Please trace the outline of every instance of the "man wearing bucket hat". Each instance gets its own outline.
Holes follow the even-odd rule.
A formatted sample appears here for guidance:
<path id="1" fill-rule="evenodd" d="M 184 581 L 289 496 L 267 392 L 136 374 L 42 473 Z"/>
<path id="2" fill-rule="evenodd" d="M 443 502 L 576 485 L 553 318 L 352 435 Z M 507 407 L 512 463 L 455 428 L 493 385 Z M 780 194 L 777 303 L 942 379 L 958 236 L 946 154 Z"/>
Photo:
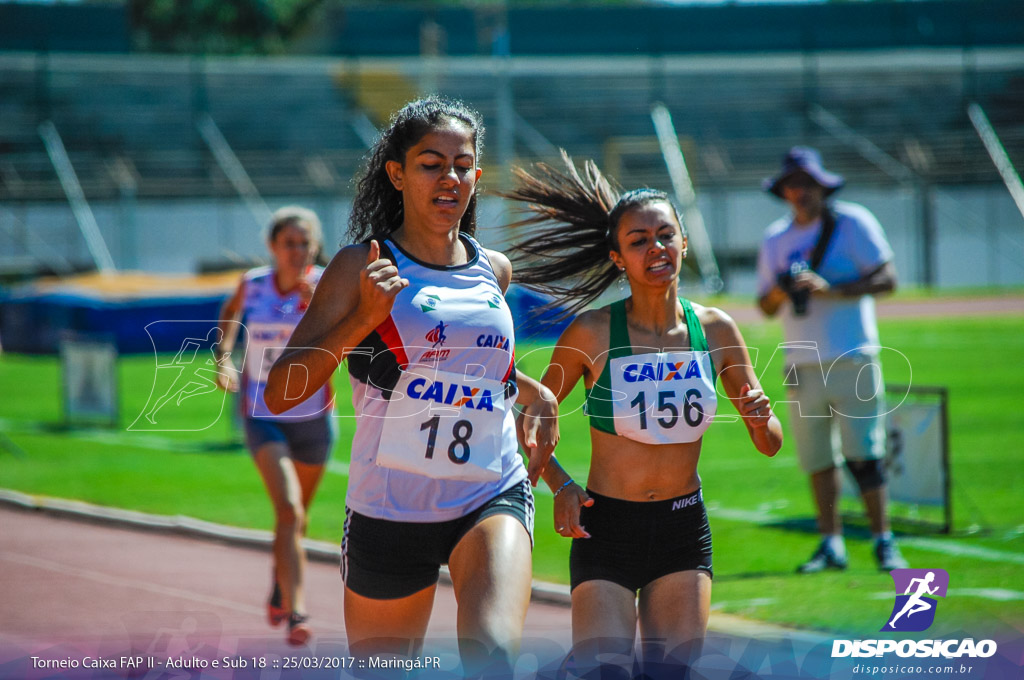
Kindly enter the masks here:
<path id="1" fill-rule="evenodd" d="M 847 567 L 847 559 L 838 510 L 840 453 L 858 486 L 874 536 L 874 556 L 882 571 L 908 567 L 891 537 L 887 509 L 887 493 L 882 460 L 885 451 L 884 396 L 874 295 L 891 292 L 897 284 L 892 250 L 877 219 L 863 206 L 842 202 L 827 203 L 827 199 L 844 185 L 844 177 L 826 170 L 816 149 L 795 146 L 786 154 L 779 174 L 764 181 L 764 189 L 787 202 L 793 213 L 774 222 L 767 229 L 758 258 L 758 305 L 768 317 L 781 312 L 786 339 L 785 373 L 791 417 L 789 422 L 801 467 L 810 478 L 821 542 L 811 558 L 796 569 L 800 574 Z M 833 433 L 838 429 L 842 451 L 834 450 Z"/>

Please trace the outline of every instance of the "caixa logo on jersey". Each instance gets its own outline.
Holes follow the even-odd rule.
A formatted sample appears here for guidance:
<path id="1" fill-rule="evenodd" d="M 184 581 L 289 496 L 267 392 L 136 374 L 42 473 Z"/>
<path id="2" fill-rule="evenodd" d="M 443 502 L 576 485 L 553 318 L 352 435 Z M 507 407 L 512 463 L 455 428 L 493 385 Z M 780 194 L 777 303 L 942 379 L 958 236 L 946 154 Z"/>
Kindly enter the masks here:
<path id="1" fill-rule="evenodd" d="M 700 366 L 697 360 L 684 361 L 677 362 L 631 363 L 624 366 L 622 377 L 625 382 L 632 383 L 649 381 L 658 382 L 665 382 L 689 379 L 694 377 L 698 378 L 702 377 Z"/>
<path id="2" fill-rule="evenodd" d="M 921 632 L 927 630 L 934 622 L 940 598 L 947 596 L 949 573 L 942 569 L 933 568 L 929 569 L 895 569 L 890 572 L 895 588 L 895 600 L 892 610 L 880 632 Z M 834 640 L 831 657 L 879 657 L 892 652 L 901 657 L 986 658 L 995 654 L 998 645 L 992 640 L 976 641 L 969 638 L 961 640 L 956 639 L 936 640 L 891 640 Z"/>
<path id="3" fill-rule="evenodd" d="M 418 377 L 410 381 L 406 389 L 406 394 L 411 398 L 454 407 L 490 411 L 494 411 L 493 396 L 490 390 L 478 387 L 473 387 L 455 382 L 446 382 L 439 380 L 431 380 L 425 377 Z"/>
<path id="4" fill-rule="evenodd" d="M 496 348 L 509 352 L 510 350 L 510 339 L 506 336 L 494 334 L 480 334 L 476 340 L 477 347 Z"/>

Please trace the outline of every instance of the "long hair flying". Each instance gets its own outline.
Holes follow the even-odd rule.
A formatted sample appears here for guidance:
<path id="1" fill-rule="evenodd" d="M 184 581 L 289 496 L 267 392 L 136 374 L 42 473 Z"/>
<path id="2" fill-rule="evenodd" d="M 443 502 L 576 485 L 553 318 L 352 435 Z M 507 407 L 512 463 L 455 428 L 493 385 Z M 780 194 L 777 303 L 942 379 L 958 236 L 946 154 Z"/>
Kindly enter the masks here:
<path id="1" fill-rule="evenodd" d="M 525 236 L 517 239 L 511 250 L 514 282 L 555 298 L 535 313 L 544 323 L 553 323 L 575 315 L 601 296 L 621 274 L 609 257 L 609 251 L 620 251 L 615 230 L 621 217 L 632 208 L 654 202 L 673 204 L 665 192 L 647 188 L 637 189 L 623 193 L 615 181 L 605 177 L 593 161 L 586 160 L 581 173 L 564 149 L 561 155 L 564 168 L 556 168 L 544 163 L 535 163 L 532 172 L 517 167 L 513 171 L 518 183 L 513 190 L 499 195 L 525 204 L 519 211 L 527 216 L 509 226 L 514 230 L 526 230 Z"/>
<path id="2" fill-rule="evenodd" d="M 480 114 L 459 101 L 432 96 L 408 103 L 393 115 L 387 128 L 382 134 L 368 156 L 364 172 L 358 182 L 347 232 L 351 243 L 363 242 L 371 238 L 385 238 L 401 226 L 404 218 L 402 195 L 391 183 L 385 168 L 386 161 L 395 161 L 404 164 L 406 153 L 427 134 L 452 119 L 465 124 L 472 134 L 477 166 L 479 166 L 484 134 L 484 127 Z M 475 191 L 460 222 L 460 231 L 471 235 L 475 232 L 477 199 Z"/>

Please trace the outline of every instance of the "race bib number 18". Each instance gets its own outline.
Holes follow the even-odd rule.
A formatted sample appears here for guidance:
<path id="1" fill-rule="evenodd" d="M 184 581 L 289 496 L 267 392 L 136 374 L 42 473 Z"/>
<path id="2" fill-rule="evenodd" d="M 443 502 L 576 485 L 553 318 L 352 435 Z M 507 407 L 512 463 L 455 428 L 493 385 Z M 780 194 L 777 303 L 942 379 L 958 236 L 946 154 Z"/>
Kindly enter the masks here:
<path id="1" fill-rule="evenodd" d="M 505 414 L 504 385 L 499 381 L 469 377 L 425 368 L 407 368 L 392 393 L 386 413 L 376 465 L 439 479 L 485 482 L 500 480 L 502 474 L 501 455 L 502 433 Z"/>

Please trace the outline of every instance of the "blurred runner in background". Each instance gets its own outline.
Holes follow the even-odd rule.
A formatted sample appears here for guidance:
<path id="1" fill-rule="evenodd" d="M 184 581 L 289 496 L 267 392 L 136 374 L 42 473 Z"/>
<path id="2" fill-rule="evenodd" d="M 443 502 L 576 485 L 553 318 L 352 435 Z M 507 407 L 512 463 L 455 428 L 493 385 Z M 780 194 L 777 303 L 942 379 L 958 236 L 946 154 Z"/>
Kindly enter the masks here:
<path id="1" fill-rule="evenodd" d="M 245 272 L 234 295 L 222 307 L 219 325 L 225 337 L 216 350 L 221 368 L 217 385 L 230 392 L 240 389 L 230 356 L 235 344 L 240 318 L 247 331 L 248 341 L 241 378 L 242 402 L 246 441 L 270 497 L 275 512 L 273 586 L 268 605 L 268 620 L 273 627 L 287 621 L 287 641 L 295 646 L 305 643 L 312 633 L 307 621 L 303 576 L 306 558 L 301 544 L 307 525 L 307 512 L 324 471 L 333 438 L 331 412 L 333 396 L 328 383 L 306 399 L 292 402 L 288 410 L 272 414 L 263 399 L 269 371 L 305 312 L 324 269 L 314 264 L 322 244 L 320 221 L 312 210 L 290 205 L 275 212 L 269 225 L 268 245 L 274 264 Z"/>

